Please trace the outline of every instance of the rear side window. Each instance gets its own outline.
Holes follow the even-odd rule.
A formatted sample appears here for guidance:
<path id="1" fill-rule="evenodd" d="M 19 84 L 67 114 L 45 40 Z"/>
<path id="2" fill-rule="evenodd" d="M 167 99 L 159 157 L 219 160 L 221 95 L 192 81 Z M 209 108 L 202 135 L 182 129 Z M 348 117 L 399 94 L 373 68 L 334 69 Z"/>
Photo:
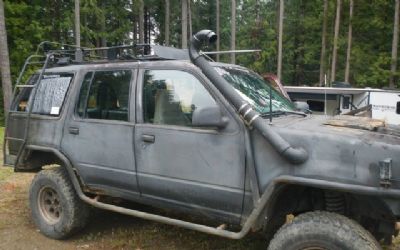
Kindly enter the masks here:
<path id="1" fill-rule="evenodd" d="M 77 115 L 82 118 L 96 119 L 113 120 L 128 121 L 129 99 L 129 92 L 132 73 L 130 70 L 115 70 L 113 71 L 102 71 L 90 72 L 86 74 L 82 83 L 77 105 Z"/>
<path id="2" fill-rule="evenodd" d="M 400 114 L 400 102 L 397 102 L 396 109 L 396 113 L 399 114 Z"/>
<path id="3" fill-rule="evenodd" d="M 35 114 L 57 116 L 60 114 L 64 101 L 67 92 L 74 74 L 52 74 L 50 75 L 44 75 L 42 80 L 36 89 L 36 94 L 33 101 L 32 88 L 25 88 L 21 90 L 16 99 L 16 101 L 13 107 L 13 111 L 19 111 L 26 112 L 32 109 L 32 113 Z M 39 75 L 33 75 L 30 79 L 26 85 L 31 85 L 36 84 L 37 79 Z"/>

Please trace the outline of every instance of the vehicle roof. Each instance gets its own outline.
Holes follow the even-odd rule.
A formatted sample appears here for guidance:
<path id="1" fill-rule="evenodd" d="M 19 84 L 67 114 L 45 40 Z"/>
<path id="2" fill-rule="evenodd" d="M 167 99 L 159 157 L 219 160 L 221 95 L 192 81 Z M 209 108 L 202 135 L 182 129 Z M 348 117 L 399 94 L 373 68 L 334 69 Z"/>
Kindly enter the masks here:
<path id="1" fill-rule="evenodd" d="M 125 61 L 109 62 L 111 61 L 103 62 L 90 63 L 80 64 L 73 64 L 65 66 L 60 66 L 46 69 L 46 73 L 69 72 L 76 72 L 83 69 L 88 70 L 95 70 L 101 68 L 101 69 L 108 68 L 118 68 L 131 67 L 135 67 L 139 65 L 152 65 L 165 64 L 167 61 L 169 67 L 174 66 L 185 64 L 195 66 L 190 61 L 186 60 L 154 60 L 140 61 L 134 60 L 136 61 Z M 238 65 L 231 64 L 219 62 L 210 62 L 212 66 L 227 67 L 232 67 L 236 68 L 247 69 L 245 67 Z"/>

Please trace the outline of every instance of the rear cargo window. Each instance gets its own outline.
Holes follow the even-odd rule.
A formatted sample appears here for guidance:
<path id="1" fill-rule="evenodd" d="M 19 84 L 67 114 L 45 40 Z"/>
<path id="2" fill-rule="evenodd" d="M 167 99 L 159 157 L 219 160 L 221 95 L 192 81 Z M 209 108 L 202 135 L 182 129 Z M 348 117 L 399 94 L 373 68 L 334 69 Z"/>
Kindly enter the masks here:
<path id="1" fill-rule="evenodd" d="M 57 116 L 60 114 L 64 102 L 65 96 L 70 84 L 74 74 L 52 74 L 50 75 L 44 75 L 41 81 L 36 90 L 36 95 L 33 101 L 32 88 L 25 88 L 21 90 L 16 99 L 16 102 L 13 108 L 14 111 L 18 111 L 27 112 L 32 107 L 32 113 L 35 114 Z M 32 85 L 36 83 L 38 75 L 33 75 L 26 85 Z"/>

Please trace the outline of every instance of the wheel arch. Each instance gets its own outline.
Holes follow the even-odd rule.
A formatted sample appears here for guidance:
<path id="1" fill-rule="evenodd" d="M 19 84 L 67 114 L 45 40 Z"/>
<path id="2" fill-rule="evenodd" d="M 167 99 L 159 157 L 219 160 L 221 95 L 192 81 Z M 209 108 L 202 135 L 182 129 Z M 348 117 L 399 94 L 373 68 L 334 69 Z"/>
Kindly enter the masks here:
<path id="1" fill-rule="evenodd" d="M 391 236 L 397 234 L 395 229 L 396 217 L 391 209 L 383 199 L 377 195 L 359 194 L 348 192 L 344 190 L 333 190 L 328 187 L 318 187 L 296 184 L 282 184 L 277 185 L 274 193 L 271 197 L 260 217 L 259 222 L 255 225 L 255 229 L 262 228 L 263 232 L 267 239 L 271 239 L 278 229 L 291 218 L 286 215 L 292 215 L 296 216 L 303 213 L 313 211 L 327 211 L 342 214 L 356 221 L 373 234 L 378 240 L 382 239 L 391 240 Z M 329 207 L 327 205 L 327 197 L 333 197 L 333 202 L 338 202 Z M 343 204 L 343 210 L 340 210 L 340 204 Z M 338 211 L 331 211 L 337 206 Z"/>
<path id="2" fill-rule="evenodd" d="M 44 165 L 54 164 L 58 164 L 66 169 L 69 177 L 79 197 L 83 196 L 82 187 L 84 183 L 79 174 L 76 168 L 73 167 L 73 165 L 66 155 L 57 149 L 49 147 L 33 145 L 29 145 L 28 148 L 30 152 L 27 158 L 26 163 L 23 168 L 14 169 L 20 172 L 37 172 L 41 170 Z"/>

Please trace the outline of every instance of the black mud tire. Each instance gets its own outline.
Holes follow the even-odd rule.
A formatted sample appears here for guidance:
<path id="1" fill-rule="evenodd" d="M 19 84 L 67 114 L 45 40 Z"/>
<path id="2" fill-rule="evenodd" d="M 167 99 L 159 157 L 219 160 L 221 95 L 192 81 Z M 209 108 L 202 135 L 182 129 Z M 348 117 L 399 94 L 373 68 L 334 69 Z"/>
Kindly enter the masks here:
<path id="1" fill-rule="evenodd" d="M 49 169 L 40 171 L 33 179 L 30 187 L 29 196 L 29 200 L 32 218 L 35 224 L 42 234 L 54 239 L 64 239 L 84 228 L 88 220 L 90 208 L 77 195 L 66 171 L 63 167 L 56 167 L 58 168 Z"/>
<path id="2" fill-rule="evenodd" d="M 341 250 L 376 250 L 381 249 L 381 247 L 372 235 L 360 225 L 356 222 L 344 216 L 328 212 L 319 211 L 315 212 L 310 212 L 297 216 L 293 221 L 282 226 L 270 243 L 268 250 L 281 250 L 318 249 Z"/>

